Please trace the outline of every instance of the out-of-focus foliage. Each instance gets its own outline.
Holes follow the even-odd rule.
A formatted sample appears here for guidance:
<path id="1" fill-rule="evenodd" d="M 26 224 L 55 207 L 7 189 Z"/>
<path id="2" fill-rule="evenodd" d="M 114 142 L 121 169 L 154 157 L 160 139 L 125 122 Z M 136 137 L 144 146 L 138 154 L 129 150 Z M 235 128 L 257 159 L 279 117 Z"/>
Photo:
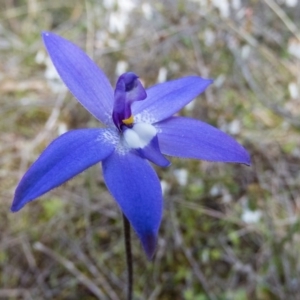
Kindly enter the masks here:
<path id="1" fill-rule="evenodd" d="M 46 54 L 40 38 L 40 30 L 50 30 L 73 41 L 89 53 L 114 83 L 120 73 L 131 70 L 138 74 L 146 86 L 191 74 L 215 78 L 215 83 L 206 93 L 182 111 L 183 115 L 201 119 L 218 127 L 237 138 L 251 153 L 253 163 L 252 167 L 173 159 L 171 168 L 157 169 L 164 189 L 165 211 L 154 262 L 147 261 L 136 238 L 132 237 L 135 266 L 135 299 L 185 300 L 226 299 L 299 299 L 300 291 L 300 132 L 300 1 L 296 0 L 221 0 L 167 0 L 163 1 L 123 0 L 87 1 L 59 0 L 2 0 L 0 4 L 0 196 L 0 299 L 123 299 L 126 282 L 121 214 L 105 187 L 99 166 L 95 166 L 63 186 L 28 205 L 20 213 L 12 214 L 9 210 L 15 187 L 24 172 L 51 140 L 68 129 L 100 126 L 68 93 L 57 76 Z"/>

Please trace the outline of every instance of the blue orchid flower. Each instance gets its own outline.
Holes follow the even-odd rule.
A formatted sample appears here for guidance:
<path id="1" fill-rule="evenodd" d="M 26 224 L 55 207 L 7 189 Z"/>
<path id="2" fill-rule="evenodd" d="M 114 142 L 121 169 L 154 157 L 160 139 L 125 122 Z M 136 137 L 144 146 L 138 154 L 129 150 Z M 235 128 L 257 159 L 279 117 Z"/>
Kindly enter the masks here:
<path id="1" fill-rule="evenodd" d="M 163 200 L 160 182 L 149 161 L 159 166 L 166 167 L 171 163 L 164 155 L 186 158 L 199 159 L 210 161 L 250 164 L 250 158 L 245 149 L 231 137 L 210 125 L 194 119 L 174 116 L 177 112 L 201 93 L 211 84 L 212 80 L 194 76 L 190 76 L 156 85 L 145 90 L 136 74 L 129 72 L 120 76 L 114 91 L 105 75 L 85 53 L 70 41 L 52 33 L 44 32 L 42 36 L 47 50 L 61 78 L 74 96 L 93 116 L 106 125 L 106 128 L 72 130 L 58 137 L 46 148 L 25 174 L 17 187 L 11 209 L 14 213 L 19 210 L 26 204 L 65 182 L 101 160 L 105 182 L 110 192 L 136 232 L 148 257 L 152 258 L 156 245 L 157 236 L 162 216 Z"/>

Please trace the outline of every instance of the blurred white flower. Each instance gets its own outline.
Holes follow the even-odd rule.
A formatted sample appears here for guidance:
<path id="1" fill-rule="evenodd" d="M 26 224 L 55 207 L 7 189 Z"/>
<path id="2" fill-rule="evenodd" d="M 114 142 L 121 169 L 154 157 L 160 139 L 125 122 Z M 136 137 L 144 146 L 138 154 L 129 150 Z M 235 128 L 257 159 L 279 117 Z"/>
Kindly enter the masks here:
<path id="1" fill-rule="evenodd" d="M 240 9 L 241 7 L 241 0 L 232 0 L 231 5 L 232 3 L 232 8 L 236 10 Z"/>
<path id="2" fill-rule="evenodd" d="M 68 127 L 66 123 L 62 122 L 59 122 L 58 125 L 57 129 L 58 135 L 61 135 L 67 132 L 68 131 Z"/>
<path id="3" fill-rule="evenodd" d="M 170 189 L 170 187 L 169 182 L 168 184 L 165 180 L 161 180 L 160 182 L 162 191 L 162 194 L 165 195 Z"/>
<path id="4" fill-rule="evenodd" d="M 135 2 L 136 1 L 130 0 L 117 0 L 118 5 L 121 11 L 126 12 L 132 11 L 137 5 Z"/>
<path id="5" fill-rule="evenodd" d="M 244 45 L 241 50 L 241 56 L 243 59 L 247 59 L 249 56 L 251 52 L 251 47 L 248 45 Z"/>
<path id="6" fill-rule="evenodd" d="M 45 51 L 41 50 L 39 50 L 36 55 L 35 57 L 35 61 L 37 64 L 41 64 L 45 63 L 46 58 L 46 54 Z"/>
<path id="7" fill-rule="evenodd" d="M 300 42 L 296 39 L 292 38 L 289 40 L 288 47 L 288 52 L 292 55 L 299 59 L 300 59 Z"/>
<path id="8" fill-rule="evenodd" d="M 286 0 L 285 2 L 288 7 L 296 7 L 297 3 L 298 5 L 298 0 Z"/>
<path id="9" fill-rule="evenodd" d="M 299 92 L 298 85 L 294 82 L 290 82 L 292 83 L 289 83 L 288 87 L 290 95 L 292 99 L 297 99 L 299 96 Z"/>
<path id="10" fill-rule="evenodd" d="M 128 15 L 120 12 L 111 12 L 109 18 L 109 28 L 110 32 L 115 33 L 121 33 L 125 32 L 126 28 L 127 24 L 128 26 L 129 20 Z"/>
<path id="11" fill-rule="evenodd" d="M 209 194 L 214 197 L 215 196 L 216 196 L 220 195 L 222 190 L 222 186 L 218 184 L 215 184 L 215 186 L 214 184 L 210 190 Z"/>
<path id="12" fill-rule="evenodd" d="M 258 223 L 262 215 L 262 212 L 259 210 L 252 211 L 247 207 L 245 207 L 241 217 L 242 221 L 248 224 Z"/>
<path id="13" fill-rule="evenodd" d="M 228 18 L 230 15 L 230 9 L 229 4 L 227 0 L 221 0 L 223 1 L 217 0 L 212 0 L 212 4 L 219 10 L 221 16 L 225 18 Z"/>
<path id="14" fill-rule="evenodd" d="M 190 111 L 192 111 L 194 108 L 196 103 L 196 99 L 193 100 L 185 106 L 185 110 Z"/>
<path id="15" fill-rule="evenodd" d="M 109 31 L 113 33 L 124 33 L 128 24 L 130 23 L 130 14 L 132 10 L 136 7 L 136 4 L 131 0 L 104 0 L 103 4 L 107 9 L 111 11 L 109 15 Z M 116 10 L 113 9 L 116 8 Z"/>
<path id="16" fill-rule="evenodd" d="M 111 0 L 103 0 L 103 2 L 102 2 L 104 7 L 107 9 L 112 9 L 116 3 L 115 1 Z"/>
<path id="17" fill-rule="evenodd" d="M 214 81 L 214 86 L 218 88 L 221 88 L 223 85 L 226 79 L 226 76 L 224 74 L 220 74 Z"/>
<path id="18" fill-rule="evenodd" d="M 228 132 L 233 135 L 239 134 L 241 129 L 241 125 L 240 121 L 236 119 L 237 120 L 234 120 L 228 124 L 227 129 Z"/>
<path id="19" fill-rule="evenodd" d="M 187 184 L 188 178 L 188 171 L 185 169 L 178 169 L 174 170 L 174 175 L 177 181 L 181 186 L 185 186 Z"/>
<path id="20" fill-rule="evenodd" d="M 204 35 L 204 39 L 205 45 L 209 47 L 214 45 L 216 40 L 216 36 L 214 31 L 208 28 L 206 30 L 205 28 Z"/>
<path id="21" fill-rule="evenodd" d="M 160 83 L 165 82 L 167 78 L 168 71 L 165 67 L 161 67 L 159 70 L 158 76 L 157 78 L 157 82 Z"/>
<path id="22" fill-rule="evenodd" d="M 116 67 L 115 73 L 118 77 L 119 76 L 127 71 L 128 67 L 128 63 L 125 61 L 121 61 L 123 60 L 119 61 L 118 60 Z"/>
<path id="23" fill-rule="evenodd" d="M 150 4 L 148 3 L 143 3 L 141 7 L 142 9 L 142 11 L 144 15 L 147 20 L 151 20 L 153 16 L 153 10 Z"/>

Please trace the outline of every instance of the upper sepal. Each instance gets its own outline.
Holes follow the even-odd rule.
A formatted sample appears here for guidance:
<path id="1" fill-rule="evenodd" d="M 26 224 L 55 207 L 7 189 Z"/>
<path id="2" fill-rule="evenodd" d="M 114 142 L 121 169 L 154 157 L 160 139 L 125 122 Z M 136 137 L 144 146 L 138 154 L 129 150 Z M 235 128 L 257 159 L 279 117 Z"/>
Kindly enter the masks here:
<path id="1" fill-rule="evenodd" d="M 51 32 L 43 32 L 42 37 L 46 48 L 55 67 L 61 78 L 71 92 L 86 109 L 99 120 L 106 124 L 109 124 L 113 106 L 113 89 L 106 76 L 98 66 L 77 46 L 71 42 Z"/>
<path id="2" fill-rule="evenodd" d="M 17 187 L 11 209 L 14 212 L 18 211 L 27 203 L 39 197 L 50 190 L 62 184 L 76 175 L 80 173 L 89 167 L 109 156 L 114 150 L 114 146 L 105 139 L 105 133 L 106 129 L 80 129 L 67 132 L 56 139 L 46 148 L 25 174 Z"/>

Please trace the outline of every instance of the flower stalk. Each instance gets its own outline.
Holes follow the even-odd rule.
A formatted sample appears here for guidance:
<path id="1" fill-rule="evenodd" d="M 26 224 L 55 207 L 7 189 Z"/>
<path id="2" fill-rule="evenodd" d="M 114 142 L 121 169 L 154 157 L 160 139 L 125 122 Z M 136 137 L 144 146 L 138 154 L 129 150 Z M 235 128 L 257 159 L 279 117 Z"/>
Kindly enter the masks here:
<path id="1" fill-rule="evenodd" d="M 133 288 L 133 264 L 131 246 L 131 233 L 130 224 L 128 220 L 124 214 L 123 215 L 124 237 L 125 249 L 126 254 L 127 274 L 127 300 L 132 300 Z"/>

